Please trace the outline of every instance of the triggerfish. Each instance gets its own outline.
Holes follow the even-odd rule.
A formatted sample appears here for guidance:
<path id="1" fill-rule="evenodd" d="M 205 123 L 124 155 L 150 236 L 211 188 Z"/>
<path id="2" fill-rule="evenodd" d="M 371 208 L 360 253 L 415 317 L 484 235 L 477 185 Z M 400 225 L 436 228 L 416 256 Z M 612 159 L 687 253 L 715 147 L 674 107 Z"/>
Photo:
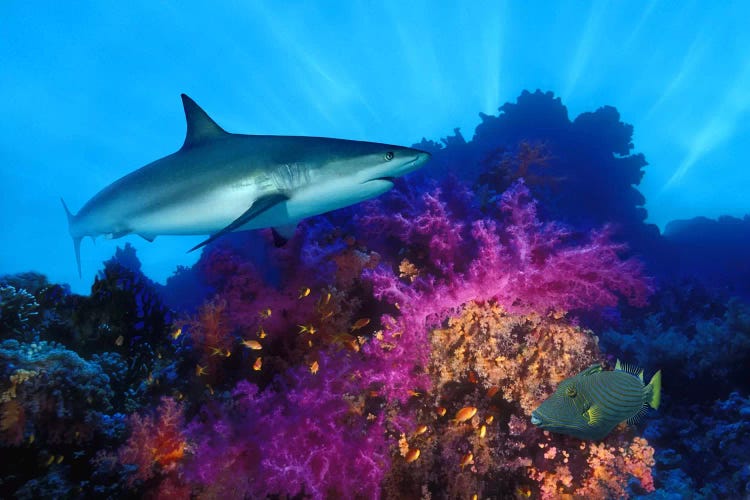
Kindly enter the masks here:
<path id="1" fill-rule="evenodd" d="M 561 382 L 554 393 L 550 396 L 532 413 L 531 423 L 543 429 L 588 440 L 601 440 L 611 432 L 621 422 L 635 423 L 645 414 L 649 406 L 655 409 L 659 407 L 661 387 L 661 371 L 657 372 L 646 386 L 643 377 L 643 370 L 623 364 L 618 360 L 613 371 L 603 371 L 601 365 L 597 364 L 591 366 L 580 373 Z"/>

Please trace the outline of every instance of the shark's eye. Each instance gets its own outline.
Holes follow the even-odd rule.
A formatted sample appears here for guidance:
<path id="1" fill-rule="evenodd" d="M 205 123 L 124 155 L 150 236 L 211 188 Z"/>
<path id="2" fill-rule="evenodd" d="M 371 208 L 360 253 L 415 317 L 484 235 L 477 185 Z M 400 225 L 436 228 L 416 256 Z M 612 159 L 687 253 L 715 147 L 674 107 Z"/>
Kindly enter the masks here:
<path id="1" fill-rule="evenodd" d="M 385 152 L 384 159 L 387 161 L 391 161 L 394 157 L 394 153 L 390 151 L 386 153 Z"/>

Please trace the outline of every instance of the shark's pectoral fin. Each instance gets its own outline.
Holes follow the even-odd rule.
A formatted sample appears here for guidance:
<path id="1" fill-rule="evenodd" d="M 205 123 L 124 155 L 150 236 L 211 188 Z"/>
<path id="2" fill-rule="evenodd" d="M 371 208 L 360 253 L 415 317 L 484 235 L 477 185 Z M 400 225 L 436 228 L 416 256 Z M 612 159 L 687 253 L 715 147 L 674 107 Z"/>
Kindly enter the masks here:
<path id="1" fill-rule="evenodd" d="M 272 233 L 274 240 L 274 245 L 278 248 L 284 246 L 294 235 L 296 231 L 297 223 L 295 223 L 274 227 L 272 229 Z"/>
<path id="2" fill-rule="evenodd" d="M 211 236 L 207 239 L 190 249 L 188 253 L 204 246 L 222 236 L 237 229 L 251 221 L 255 217 L 261 214 L 279 203 L 285 202 L 290 198 L 286 195 L 281 193 L 276 193 L 261 197 L 255 200 L 249 209 L 227 226 Z"/>
<path id="3" fill-rule="evenodd" d="M 153 242 L 155 240 L 156 236 L 157 235 L 144 234 L 140 234 L 139 232 L 139 236 L 149 242 Z"/>

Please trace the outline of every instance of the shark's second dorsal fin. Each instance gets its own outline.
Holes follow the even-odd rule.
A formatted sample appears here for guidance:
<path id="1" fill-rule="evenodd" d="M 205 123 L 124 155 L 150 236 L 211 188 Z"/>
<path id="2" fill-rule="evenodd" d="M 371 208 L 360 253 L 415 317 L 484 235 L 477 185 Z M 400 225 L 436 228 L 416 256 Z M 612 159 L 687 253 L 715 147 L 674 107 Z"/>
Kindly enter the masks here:
<path id="1" fill-rule="evenodd" d="M 215 123 L 201 107 L 185 94 L 181 94 L 186 119 L 187 127 L 186 137 L 182 149 L 186 149 L 198 145 L 207 141 L 228 135 L 228 133 Z"/>

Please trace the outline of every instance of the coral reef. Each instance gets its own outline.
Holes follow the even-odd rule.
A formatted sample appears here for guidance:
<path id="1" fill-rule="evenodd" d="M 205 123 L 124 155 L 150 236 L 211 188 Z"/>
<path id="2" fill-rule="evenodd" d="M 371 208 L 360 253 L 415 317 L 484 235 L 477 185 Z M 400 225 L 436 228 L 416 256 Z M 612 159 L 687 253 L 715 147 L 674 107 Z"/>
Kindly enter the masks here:
<path id="1" fill-rule="evenodd" d="M 128 423 L 131 431 L 127 441 L 118 451 L 118 460 L 123 464 L 136 466 L 135 472 L 130 476 L 129 481 L 145 481 L 157 474 L 167 474 L 175 469 L 184 456 L 187 444 L 183 436 L 184 419 L 182 406 L 173 399 L 164 397 L 161 402 L 156 412 L 157 416 L 135 414 L 131 415 Z"/>
<path id="2" fill-rule="evenodd" d="M 502 497 L 514 492 L 521 496 L 556 498 L 563 494 L 597 497 L 623 496 L 630 480 L 637 479 L 644 492 L 654 490 L 651 475 L 653 449 L 642 438 L 635 438 L 626 430 L 619 430 L 601 443 L 587 443 L 571 438 L 540 431 L 529 423 L 530 412 L 564 379 L 574 374 L 597 358 L 596 336 L 572 324 L 561 315 L 510 314 L 494 301 L 481 304 L 470 302 L 463 307 L 460 314 L 449 318 L 446 327 L 434 330 L 431 337 L 429 372 L 434 387 L 429 393 L 415 397 L 411 404 L 416 407 L 416 424 L 402 436 L 401 454 L 406 457 L 409 451 L 419 449 L 417 460 L 398 459 L 385 483 L 389 497 L 416 496 L 426 491 L 436 498 L 452 498 L 475 494 L 481 497 Z M 467 408 L 471 409 L 469 419 L 461 415 Z M 448 482 L 434 478 L 452 478 Z"/>
<path id="3" fill-rule="evenodd" d="M 375 200 L 303 221 L 288 244 L 276 249 L 270 230 L 230 234 L 206 246 L 196 266 L 181 269 L 162 287 L 143 275 L 133 247 L 126 245 L 104 264 L 88 296 L 79 296 L 35 273 L 0 277 L 0 451 L 11 459 L 0 464 L 0 497 L 327 498 L 532 498 L 713 497 L 747 493 L 750 482 L 747 452 L 748 387 L 743 372 L 750 350 L 750 317 L 747 304 L 692 284 L 669 285 L 666 272 L 652 280 L 634 253 L 644 253 L 651 270 L 671 249 L 645 221 L 644 200 L 636 189 L 646 164 L 641 154 L 632 154 L 632 130 L 611 106 L 570 119 L 559 98 L 536 91 L 502 107 L 498 116 L 484 116 L 470 142 L 457 130 L 441 144 L 426 140 L 419 146 L 434 153 L 430 178 L 423 172 L 396 181 L 394 189 Z M 636 425 L 621 424 L 602 441 L 592 442 L 543 431 L 529 422 L 530 412 L 566 378 L 595 362 L 613 362 L 615 357 L 665 372 L 664 405 Z"/>

